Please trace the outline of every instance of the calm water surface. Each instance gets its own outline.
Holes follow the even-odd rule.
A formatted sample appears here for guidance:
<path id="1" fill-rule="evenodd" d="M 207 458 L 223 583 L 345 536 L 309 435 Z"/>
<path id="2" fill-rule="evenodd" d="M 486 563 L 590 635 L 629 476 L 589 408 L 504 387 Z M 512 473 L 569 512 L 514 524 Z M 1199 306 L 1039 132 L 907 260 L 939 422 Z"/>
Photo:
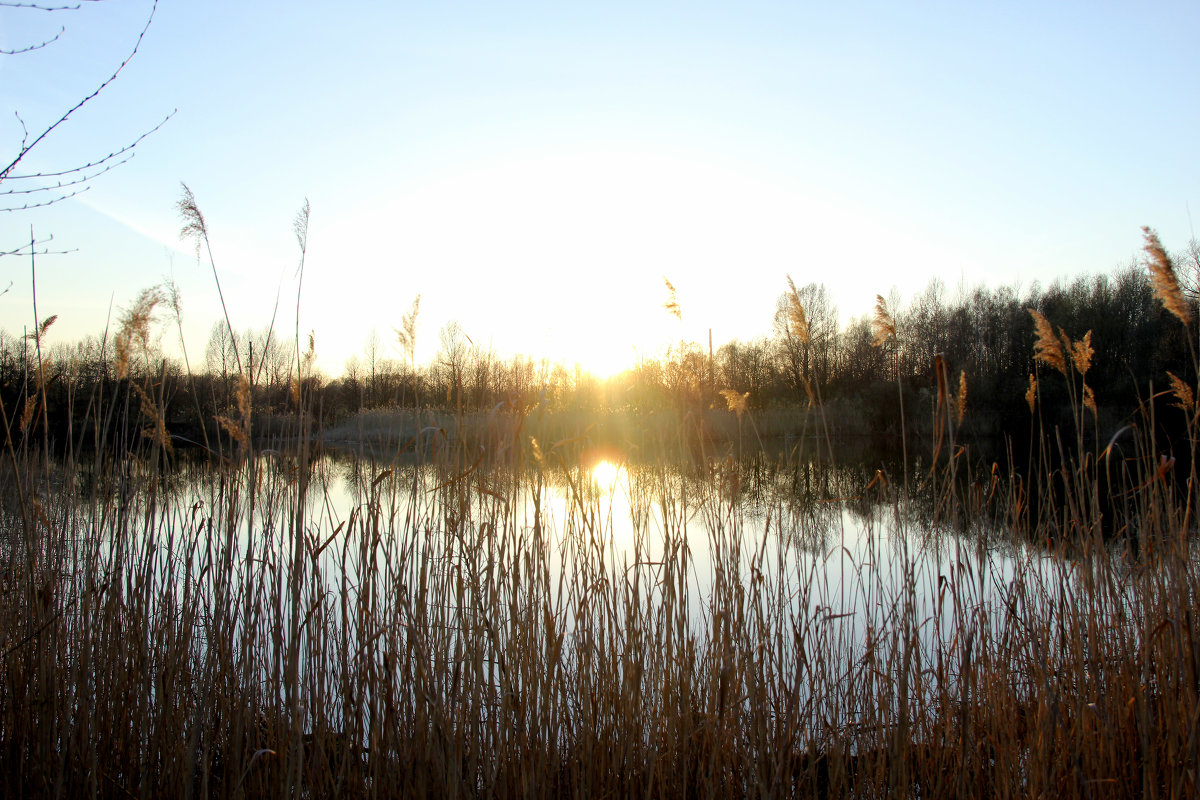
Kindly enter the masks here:
<path id="1" fill-rule="evenodd" d="M 239 549 L 268 551 L 299 518 L 310 541 L 329 544 L 321 551 L 327 577 L 336 574 L 338 556 L 348 545 L 345 532 L 370 517 L 382 532 L 417 531 L 420 537 L 460 536 L 468 544 L 489 536 L 524 541 L 535 535 L 544 543 L 550 570 L 576 570 L 582 561 L 618 577 L 640 572 L 649 580 L 661 579 L 661 566 L 669 555 L 686 557 L 689 614 L 698 626 L 711 615 L 717 585 L 753 586 L 757 574 L 774 575 L 805 608 L 791 608 L 791 614 L 844 619 L 853 627 L 885 622 L 899 599 L 909 597 L 922 618 L 930 617 L 946 596 L 947 583 L 976 600 L 985 617 L 1017 573 L 1037 575 L 1063 569 L 1060 561 L 982 520 L 952 525 L 934 522 L 929 499 L 899 500 L 894 486 L 870 464 L 835 465 L 781 458 L 726 459 L 705 466 L 626 463 L 616 458 L 548 459 L 521 469 L 480 465 L 441 466 L 393 463 L 346 453 L 326 453 L 313 462 L 303 508 L 299 508 L 297 466 L 284 457 L 269 453 L 257 457 L 253 471 L 242 466 L 239 480 L 260 487 L 252 509 L 244 497 L 238 512 Z M 198 467 L 181 470 L 173 479 L 173 489 L 193 526 L 218 517 L 228 505 L 229 473 Z"/>

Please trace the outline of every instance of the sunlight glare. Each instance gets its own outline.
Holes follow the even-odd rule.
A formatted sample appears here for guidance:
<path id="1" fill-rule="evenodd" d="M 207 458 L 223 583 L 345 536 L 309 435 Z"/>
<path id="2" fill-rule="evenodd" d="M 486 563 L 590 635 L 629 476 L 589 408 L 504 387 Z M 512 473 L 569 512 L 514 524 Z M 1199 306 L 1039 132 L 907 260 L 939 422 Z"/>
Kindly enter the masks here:
<path id="1" fill-rule="evenodd" d="M 599 460 L 591 469 L 592 480 L 601 491 L 607 494 L 613 493 L 617 487 L 618 481 L 625 479 L 627 473 L 624 465 L 607 460 Z"/>

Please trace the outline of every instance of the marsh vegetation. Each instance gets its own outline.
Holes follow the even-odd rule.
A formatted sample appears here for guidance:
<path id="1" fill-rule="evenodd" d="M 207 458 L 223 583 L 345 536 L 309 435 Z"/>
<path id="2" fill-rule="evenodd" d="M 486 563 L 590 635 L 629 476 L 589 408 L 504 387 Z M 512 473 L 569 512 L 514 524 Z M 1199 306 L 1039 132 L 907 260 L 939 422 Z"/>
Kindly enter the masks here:
<path id="1" fill-rule="evenodd" d="M 9 796 L 646 796 L 1183 796 L 1195 794 L 1200 700 L 1199 565 L 1195 551 L 1196 307 L 1155 236 L 1146 232 L 1148 271 L 1054 288 L 1025 310 L 1024 301 L 996 302 L 994 325 L 949 337 L 955 318 L 887 302 L 822 345 L 818 313 L 789 280 L 771 346 L 730 344 L 711 354 L 687 344 L 608 385 L 465 349 L 422 371 L 410 360 L 392 377 L 327 381 L 311 373 L 300 334 L 273 367 L 269 332 L 197 374 L 162 361 L 141 331 L 168 294 L 145 296 L 127 310 L 115 346 L 79 344 L 76 356 L 48 344 L 49 322 L 4 347 L 0 652 L 0 776 Z M 865 424 L 892 449 L 844 455 L 846 436 Z M 1008 430 L 987 458 L 986 435 Z M 957 309 L 994 307 L 966 298 Z"/>

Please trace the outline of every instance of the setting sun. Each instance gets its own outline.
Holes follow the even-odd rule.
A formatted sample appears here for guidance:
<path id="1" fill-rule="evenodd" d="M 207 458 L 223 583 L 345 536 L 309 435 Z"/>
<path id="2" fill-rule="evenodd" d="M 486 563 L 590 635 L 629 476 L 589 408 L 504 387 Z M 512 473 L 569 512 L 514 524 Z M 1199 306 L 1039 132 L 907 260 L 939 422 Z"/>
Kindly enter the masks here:
<path id="1" fill-rule="evenodd" d="M 715 796 L 1199 796 L 1200 571 L 1196 468 L 1200 454 L 1200 250 L 1189 209 L 1196 201 L 1200 3 L 659 3 L 286 3 L 279 0 L 0 0 L 0 409 L 7 441 L 0 462 L 0 647 L 0 796 L 111 796 Z"/>

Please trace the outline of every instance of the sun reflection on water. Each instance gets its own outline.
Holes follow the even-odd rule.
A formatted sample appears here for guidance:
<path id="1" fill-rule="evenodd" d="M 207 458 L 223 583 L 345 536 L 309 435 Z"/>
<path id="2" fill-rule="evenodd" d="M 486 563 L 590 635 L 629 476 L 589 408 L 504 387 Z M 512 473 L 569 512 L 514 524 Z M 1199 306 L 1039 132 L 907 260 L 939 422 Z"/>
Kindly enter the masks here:
<path id="1" fill-rule="evenodd" d="M 593 482 L 604 494 L 612 494 L 617 487 L 619 482 L 625 480 L 627 476 L 626 469 L 623 464 L 607 460 L 599 460 L 592 466 L 590 471 Z"/>

